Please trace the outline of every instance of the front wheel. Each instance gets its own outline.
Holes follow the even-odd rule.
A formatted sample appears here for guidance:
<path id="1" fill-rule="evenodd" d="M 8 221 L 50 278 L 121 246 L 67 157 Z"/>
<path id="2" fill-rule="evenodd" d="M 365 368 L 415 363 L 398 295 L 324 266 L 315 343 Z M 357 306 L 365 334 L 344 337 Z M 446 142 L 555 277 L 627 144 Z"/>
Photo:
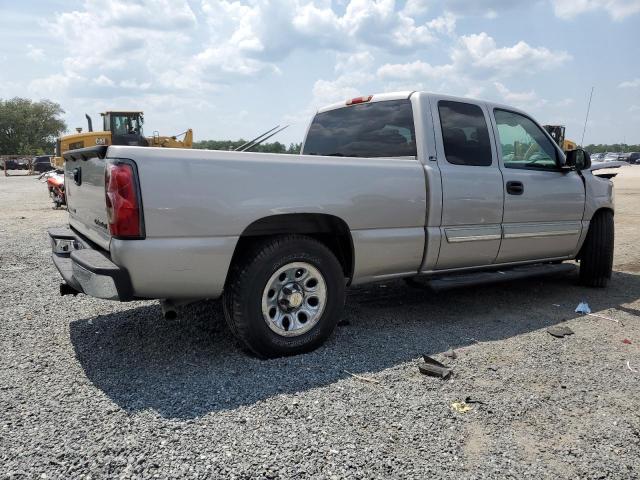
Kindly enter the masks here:
<path id="1" fill-rule="evenodd" d="M 323 244 L 309 237 L 298 235 L 291 235 L 271 238 L 254 247 L 247 255 L 232 266 L 224 295 L 225 316 L 232 331 L 244 346 L 261 357 L 276 357 L 296 354 L 312 350 L 321 345 L 332 333 L 343 309 L 345 297 L 345 278 L 341 266 L 333 253 Z"/>
<path id="2" fill-rule="evenodd" d="M 610 279 L 612 274 L 612 270 L 614 246 L 614 224 L 613 213 L 608 210 L 603 210 L 595 215 L 591 220 L 589 229 L 580 254 L 580 282 L 584 285 L 595 287 L 605 287 Z"/>

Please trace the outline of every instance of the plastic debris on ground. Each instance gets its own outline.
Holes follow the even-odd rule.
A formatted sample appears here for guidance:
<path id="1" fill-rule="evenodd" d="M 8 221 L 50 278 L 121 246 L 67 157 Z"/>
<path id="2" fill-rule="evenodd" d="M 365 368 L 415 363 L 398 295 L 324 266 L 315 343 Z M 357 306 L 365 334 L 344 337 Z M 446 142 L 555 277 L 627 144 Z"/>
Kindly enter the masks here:
<path id="1" fill-rule="evenodd" d="M 569 327 L 562 325 L 558 325 L 547 328 L 547 333 L 557 338 L 562 338 L 566 336 L 574 334 L 574 331 L 569 328 Z"/>
<path id="2" fill-rule="evenodd" d="M 456 351 L 452 348 L 450 349 L 444 353 L 442 354 L 447 357 L 455 360 L 458 356 Z"/>
<path id="3" fill-rule="evenodd" d="M 575 313 L 587 314 L 591 314 L 591 310 L 587 302 L 581 301 L 578 305 L 575 310 Z"/>
<path id="4" fill-rule="evenodd" d="M 458 413 L 466 413 L 471 410 L 472 410 L 472 407 L 465 402 L 453 402 L 451 405 L 452 410 Z"/>
<path id="5" fill-rule="evenodd" d="M 438 361 L 427 355 L 423 355 L 424 363 L 419 365 L 419 371 L 423 374 L 431 376 L 440 377 L 438 378 L 446 379 L 450 377 L 452 370 L 443 364 Z"/>

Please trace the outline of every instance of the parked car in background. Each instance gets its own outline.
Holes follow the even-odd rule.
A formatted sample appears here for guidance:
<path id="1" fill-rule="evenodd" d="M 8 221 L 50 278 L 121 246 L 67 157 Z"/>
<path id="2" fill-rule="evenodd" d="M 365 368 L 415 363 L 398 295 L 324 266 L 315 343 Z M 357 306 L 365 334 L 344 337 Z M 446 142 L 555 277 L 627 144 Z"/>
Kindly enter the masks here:
<path id="1" fill-rule="evenodd" d="M 627 157 L 627 162 L 631 164 L 640 164 L 640 152 L 630 152 Z"/>
<path id="2" fill-rule="evenodd" d="M 18 168 L 18 169 L 23 170 L 27 170 L 29 169 L 30 159 L 25 158 L 21 158 L 17 160 Z"/>
<path id="3" fill-rule="evenodd" d="M 625 161 L 625 154 L 621 153 L 607 153 L 602 161 L 607 162 Z"/>
<path id="4" fill-rule="evenodd" d="M 11 159 L 9 160 L 5 160 L 3 164 L 3 168 L 6 170 L 16 170 L 20 168 L 18 163 L 17 160 Z"/>
<path id="5" fill-rule="evenodd" d="M 591 157 L 592 162 L 599 162 L 604 160 L 605 154 L 606 153 L 595 153 L 590 155 Z"/>
<path id="6" fill-rule="evenodd" d="M 33 172 L 43 173 L 55 169 L 51 164 L 51 156 L 36 156 L 33 161 Z"/>

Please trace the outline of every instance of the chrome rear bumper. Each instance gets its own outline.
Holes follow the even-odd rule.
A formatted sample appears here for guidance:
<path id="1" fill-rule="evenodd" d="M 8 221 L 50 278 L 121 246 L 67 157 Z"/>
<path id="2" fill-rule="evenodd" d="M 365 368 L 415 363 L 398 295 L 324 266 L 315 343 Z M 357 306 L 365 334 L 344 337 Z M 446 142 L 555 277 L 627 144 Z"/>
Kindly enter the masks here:
<path id="1" fill-rule="evenodd" d="M 83 293 L 97 298 L 122 301 L 133 300 L 133 291 L 128 273 L 110 260 L 108 253 L 96 247 L 69 228 L 53 228 L 48 231 L 51 241 L 53 262 L 68 286 L 79 293 Z M 61 292 L 70 293 L 68 288 L 61 288 Z"/>

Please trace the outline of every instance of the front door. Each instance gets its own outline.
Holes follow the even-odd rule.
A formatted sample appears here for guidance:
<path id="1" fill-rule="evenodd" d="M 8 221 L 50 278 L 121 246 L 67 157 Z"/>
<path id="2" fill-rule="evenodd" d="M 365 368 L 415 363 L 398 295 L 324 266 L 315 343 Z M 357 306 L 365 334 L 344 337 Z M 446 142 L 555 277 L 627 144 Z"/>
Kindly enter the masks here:
<path id="1" fill-rule="evenodd" d="M 577 171 L 563 172 L 559 167 L 560 151 L 542 128 L 529 118 L 519 113 L 501 109 L 493 109 L 495 135 L 500 152 L 500 166 L 504 180 L 505 197 L 504 201 L 503 236 L 497 263 L 564 257 L 571 255 L 576 249 L 581 233 L 585 199 L 585 187 Z"/>
<path id="2" fill-rule="evenodd" d="M 443 97 L 433 96 L 431 100 L 431 108 L 435 131 L 437 158 L 442 180 L 442 196 L 441 247 L 435 269 L 445 269 L 489 265 L 493 263 L 498 253 L 501 236 L 501 224 L 503 212 L 503 183 L 494 144 L 490 139 L 488 113 L 483 103 L 453 101 Z"/>

